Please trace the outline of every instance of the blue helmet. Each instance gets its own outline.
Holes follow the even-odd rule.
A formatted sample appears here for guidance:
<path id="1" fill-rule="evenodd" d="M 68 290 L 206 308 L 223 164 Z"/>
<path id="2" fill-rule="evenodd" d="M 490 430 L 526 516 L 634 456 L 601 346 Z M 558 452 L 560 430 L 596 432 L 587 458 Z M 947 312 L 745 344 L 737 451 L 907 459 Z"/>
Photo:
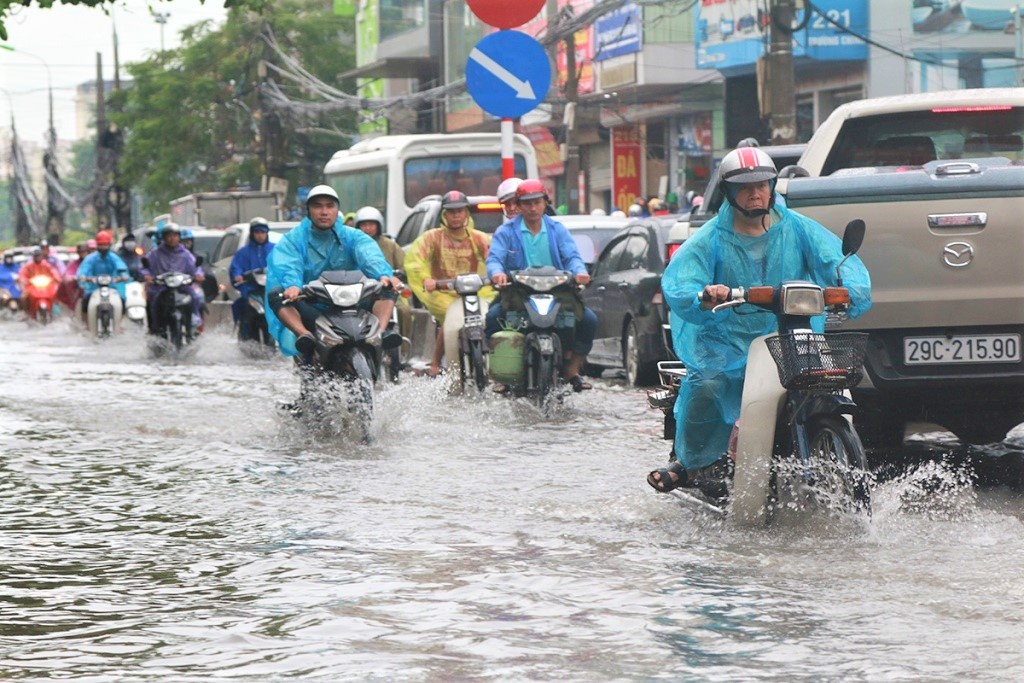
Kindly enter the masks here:
<path id="1" fill-rule="evenodd" d="M 185 227 L 180 230 L 180 235 L 182 240 L 189 239 L 194 239 L 194 235 L 192 229 Z"/>

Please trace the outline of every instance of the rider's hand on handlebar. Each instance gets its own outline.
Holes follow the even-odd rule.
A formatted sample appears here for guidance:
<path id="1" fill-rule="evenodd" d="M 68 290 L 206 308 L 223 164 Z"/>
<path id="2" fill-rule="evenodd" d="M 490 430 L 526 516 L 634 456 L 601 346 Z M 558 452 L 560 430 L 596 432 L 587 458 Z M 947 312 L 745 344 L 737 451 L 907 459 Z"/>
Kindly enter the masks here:
<path id="1" fill-rule="evenodd" d="M 431 278 L 424 278 L 423 285 L 426 292 L 433 292 L 436 288 L 436 280 Z"/>
<path id="2" fill-rule="evenodd" d="M 382 276 L 380 279 L 381 283 L 387 288 L 393 289 L 395 292 L 400 292 L 404 286 L 400 279 L 392 276 Z"/>
<path id="3" fill-rule="evenodd" d="M 153 283 L 153 277 L 150 275 L 145 275 L 143 278 L 144 282 L 148 284 Z"/>
<path id="4" fill-rule="evenodd" d="M 590 281 L 590 275 L 586 273 L 577 273 L 574 277 L 576 283 L 581 286 L 586 286 Z"/>
<path id="5" fill-rule="evenodd" d="M 704 289 L 700 297 L 702 303 L 702 307 L 706 309 L 710 309 L 717 305 L 727 302 L 730 298 L 731 292 L 730 288 L 724 285 L 707 285 Z"/>
<path id="6" fill-rule="evenodd" d="M 491 284 L 496 287 L 502 287 L 508 284 L 508 277 L 506 273 L 499 272 L 491 277 Z"/>
<path id="7" fill-rule="evenodd" d="M 287 300 L 292 301 L 296 300 L 300 295 L 302 291 L 300 287 L 296 286 L 290 286 L 284 290 L 282 297 Z"/>

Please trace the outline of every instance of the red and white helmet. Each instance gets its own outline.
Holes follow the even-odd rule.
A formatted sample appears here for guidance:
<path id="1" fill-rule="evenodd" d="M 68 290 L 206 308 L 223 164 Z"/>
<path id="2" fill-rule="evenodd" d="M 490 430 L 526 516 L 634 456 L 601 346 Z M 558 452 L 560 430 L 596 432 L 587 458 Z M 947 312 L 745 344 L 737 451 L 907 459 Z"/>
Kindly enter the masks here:
<path id="1" fill-rule="evenodd" d="M 515 193 L 517 202 L 520 201 L 541 198 L 547 200 L 548 198 L 546 190 L 542 181 L 538 179 L 526 179 L 521 182 L 517 188 Z"/>
<path id="2" fill-rule="evenodd" d="M 766 215 L 775 205 L 775 186 L 779 175 L 772 158 L 759 147 L 738 147 L 726 155 L 720 164 L 718 172 L 721 179 L 723 191 L 729 204 L 735 209 L 747 217 Z M 735 198 L 740 185 L 768 181 L 770 194 L 768 208 L 748 211 L 738 206 Z"/>

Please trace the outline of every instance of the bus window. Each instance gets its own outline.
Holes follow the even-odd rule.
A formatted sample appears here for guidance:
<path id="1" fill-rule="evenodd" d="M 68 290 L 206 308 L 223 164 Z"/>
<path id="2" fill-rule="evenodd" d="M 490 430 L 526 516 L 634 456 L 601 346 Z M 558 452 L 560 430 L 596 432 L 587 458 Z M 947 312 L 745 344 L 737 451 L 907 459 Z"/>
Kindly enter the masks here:
<path id="1" fill-rule="evenodd" d="M 501 179 L 501 157 L 493 155 L 451 155 L 406 160 L 404 165 L 405 183 L 405 200 L 408 206 L 413 206 L 425 196 L 432 194 L 441 194 L 452 189 L 457 189 L 470 196 L 477 195 L 494 194 Z M 514 161 L 514 172 L 517 177 L 527 177 L 526 160 L 522 155 L 516 155 Z"/>
<path id="2" fill-rule="evenodd" d="M 332 174 L 329 180 L 330 184 L 338 193 L 341 200 L 341 208 L 342 213 L 356 210 L 364 206 L 373 206 L 386 215 L 387 211 L 387 183 L 388 173 L 386 167 L 382 166 L 378 168 L 370 168 Z"/>

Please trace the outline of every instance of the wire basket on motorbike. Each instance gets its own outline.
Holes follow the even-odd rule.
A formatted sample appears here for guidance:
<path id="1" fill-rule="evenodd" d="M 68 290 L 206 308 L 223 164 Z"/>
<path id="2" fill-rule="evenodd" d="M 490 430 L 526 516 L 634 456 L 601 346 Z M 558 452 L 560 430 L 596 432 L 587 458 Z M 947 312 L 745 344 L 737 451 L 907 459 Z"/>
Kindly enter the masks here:
<path id="1" fill-rule="evenodd" d="M 818 391 L 841 391 L 858 385 L 863 378 L 863 366 L 868 338 L 867 333 L 847 332 L 831 332 L 826 334 L 798 331 L 766 338 L 765 342 L 777 366 L 781 384 L 787 389 Z"/>

